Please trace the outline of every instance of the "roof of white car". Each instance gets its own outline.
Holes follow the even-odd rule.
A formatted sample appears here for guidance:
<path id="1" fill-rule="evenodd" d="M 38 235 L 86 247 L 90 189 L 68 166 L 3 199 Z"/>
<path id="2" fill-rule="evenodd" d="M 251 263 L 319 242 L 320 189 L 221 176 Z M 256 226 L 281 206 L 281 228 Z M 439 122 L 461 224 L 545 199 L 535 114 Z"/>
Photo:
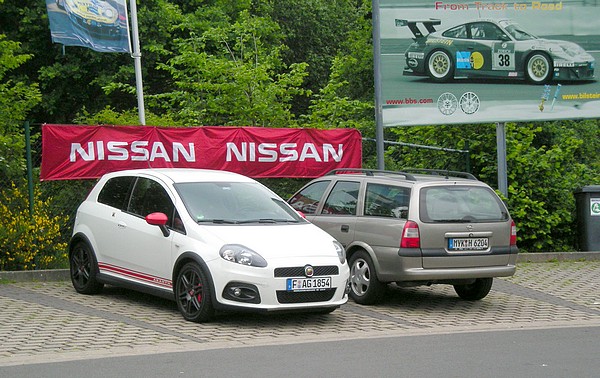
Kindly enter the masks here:
<path id="1" fill-rule="evenodd" d="M 143 169 L 127 170 L 116 172 L 108 173 L 111 177 L 120 176 L 125 176 L 129 175 L 134 176 L 150 176 L 162 179 L 164 181 L 172 181 L 173 183 L 190 182 L 221 182 L 225 181 L 234 182 L 251 182 L 255 180 L 239 174 L 226 171 L 204 169 L 184 168 L 150 168 L 148 169 Z"/>

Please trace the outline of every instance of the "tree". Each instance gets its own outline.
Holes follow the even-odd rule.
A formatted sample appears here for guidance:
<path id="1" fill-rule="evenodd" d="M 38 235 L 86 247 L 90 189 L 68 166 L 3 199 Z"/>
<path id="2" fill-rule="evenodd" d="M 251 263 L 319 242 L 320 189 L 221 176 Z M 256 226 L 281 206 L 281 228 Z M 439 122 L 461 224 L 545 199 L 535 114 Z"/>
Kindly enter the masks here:
<path id="1" fill-rule="evenodd" d="M 32 108 L 40 102 L 40 92 L 35 84 L 27 84 L 21 81 L 14 81 L 7 78 L 7 73 L 18 67 L 31 58 L 31 55 L 19 53 L 20 43 L 7 40 L 4 35 L 0 35 L 0 186 L 23 176 L 25 169 L 25 162 L 23 154 L 25 144 L 22 126 Z"/>
<path id="2" fill-rule="evenodd" d="M 212 27 L 196 37 L 192 32 L 190 38 L 178 40 L 177 53 L 161 68 L 169 72 L 176 87 L 173 91 L 150 97 L 154 106 L 161 106 L 181 122 L 193 125 L 247 125 L 281 127 L 288 127 L 296 124 L 290 109 L 293 96 L 308 94 L 302 87 L 303 80 L 306 76 L 306 64 L 298 62 L 286 67 L 281 60 L 281 53 L 286 47 L 280 43 L 281 38 L 278 26 L 269 19 L 252 15 L 247 11 L 242 11 L 237 21 L 230 24 Z"/>

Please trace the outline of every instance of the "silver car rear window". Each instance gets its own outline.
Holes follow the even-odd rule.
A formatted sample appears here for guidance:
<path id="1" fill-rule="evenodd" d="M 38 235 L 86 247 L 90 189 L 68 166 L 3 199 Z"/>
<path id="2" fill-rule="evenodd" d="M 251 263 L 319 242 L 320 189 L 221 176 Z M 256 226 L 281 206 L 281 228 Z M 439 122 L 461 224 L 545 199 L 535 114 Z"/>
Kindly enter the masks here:
<path id="1" fill-rule="evenodd" d="M 422 222 L 467 223 L 505 221 L 509 219 L 508 213 L 505 206 L 498 196 L 490 188 L 479 186 L 469 186 L 453 185 L 451 186 L 439 186 L 422 188 L 420 191 L 420 218 Z"/>

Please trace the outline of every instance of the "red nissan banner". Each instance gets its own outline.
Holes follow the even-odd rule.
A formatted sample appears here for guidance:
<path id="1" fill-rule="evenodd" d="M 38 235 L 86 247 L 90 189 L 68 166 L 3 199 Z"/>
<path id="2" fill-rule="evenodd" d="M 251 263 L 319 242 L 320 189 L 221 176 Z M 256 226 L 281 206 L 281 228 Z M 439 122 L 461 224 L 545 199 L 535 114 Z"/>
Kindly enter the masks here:
<path id="1" fill-rule="evenodd" d="M 42 151 L 41 180 L 92 179 L 112 171 L 141 168 L 200 168 L 231 171 L 255 178 L 278 177 L 299 177 L 306 178 L 317 177 L 337 168 L 360 168 L 362 163 L 362 137 L 356 129 L 334 129 L 330 130 L 308 129 L 284 129 L 249 127 L 181 127 L 177 128 L 138 126 L 89 126 L 44 124 L 42 128 Z"/>

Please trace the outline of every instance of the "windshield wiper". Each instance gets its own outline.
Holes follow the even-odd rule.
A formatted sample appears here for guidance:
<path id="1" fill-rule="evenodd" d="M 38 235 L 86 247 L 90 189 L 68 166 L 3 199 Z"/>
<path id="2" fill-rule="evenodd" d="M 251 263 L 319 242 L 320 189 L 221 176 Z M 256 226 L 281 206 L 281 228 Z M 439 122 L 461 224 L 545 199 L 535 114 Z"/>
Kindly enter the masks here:
<path id="1" fill-rule="evenodd" d="M 469 223 L 475 221 L 472 219 L 436 219 L 432 221 L 438 223 Z"/>
<path id="2" fill-rule="evenodd" d="M 281 219 L 265 218 L 262 218 L 258 219 L 253 219 L 238 221 L 237 223 L 241 224 L 248 223 L 295 223 L 299 222 L 297 220 L 289 219 Z"/>
<path id="3" fill-rule="evenodd" d="M 195 222 L 200 223 L 205 223 L 224 224 L 234 224 L 238 223 L 237 221 L 224 219 L 200 219 Z"/>

